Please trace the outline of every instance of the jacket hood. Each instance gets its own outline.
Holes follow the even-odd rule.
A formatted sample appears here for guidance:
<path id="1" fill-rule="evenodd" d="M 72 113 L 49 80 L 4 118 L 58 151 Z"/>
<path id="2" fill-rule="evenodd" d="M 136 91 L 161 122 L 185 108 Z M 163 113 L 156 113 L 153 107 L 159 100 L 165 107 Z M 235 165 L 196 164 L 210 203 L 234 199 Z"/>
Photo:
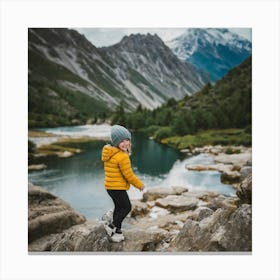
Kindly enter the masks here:
<path id="1" fill-rule="evenodd" d="M 102 153 L 102 160 L 103 162 L 107 161 L 113 156 L 117 153 L 121 151 L 117 148 L 113 146 L 107 145 L 106 144 L 103 148 Z"/>

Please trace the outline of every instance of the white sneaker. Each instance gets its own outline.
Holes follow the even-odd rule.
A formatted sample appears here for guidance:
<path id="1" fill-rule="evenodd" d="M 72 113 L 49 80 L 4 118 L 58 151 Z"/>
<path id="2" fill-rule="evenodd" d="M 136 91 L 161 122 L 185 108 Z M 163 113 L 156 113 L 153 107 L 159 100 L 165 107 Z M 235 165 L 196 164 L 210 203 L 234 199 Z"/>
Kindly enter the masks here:
<path id="1" fill-rule="evenodd" d="M 115 232 L 111 238 L 113 242 L 120 242 L 124 240 L 124 236 L 123 233 L 119 233 Z"/>
<path id="2" fill-rule="evenodd" d="M 115 233 L 116 229 L 116 227 L 113 227 L 113 228 L 108 225 L 109 224 L 104 224 L 104 227 L 107 233 L 110 237 Z"/>

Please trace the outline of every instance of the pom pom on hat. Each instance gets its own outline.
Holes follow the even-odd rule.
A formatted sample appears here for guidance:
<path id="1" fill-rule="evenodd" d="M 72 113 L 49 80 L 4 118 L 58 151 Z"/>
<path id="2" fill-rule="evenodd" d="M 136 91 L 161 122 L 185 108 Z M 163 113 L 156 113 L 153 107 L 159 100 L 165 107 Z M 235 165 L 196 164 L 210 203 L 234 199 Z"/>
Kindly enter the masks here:
<path id="1" fill-rule="evenodd" d="M 123 140 L 127 139 L 131 140 L 131 134 L 125 127 L 118 125 L 113 125 L 111 129 L 111 139 L 112 145 L 117 147 Z"/>

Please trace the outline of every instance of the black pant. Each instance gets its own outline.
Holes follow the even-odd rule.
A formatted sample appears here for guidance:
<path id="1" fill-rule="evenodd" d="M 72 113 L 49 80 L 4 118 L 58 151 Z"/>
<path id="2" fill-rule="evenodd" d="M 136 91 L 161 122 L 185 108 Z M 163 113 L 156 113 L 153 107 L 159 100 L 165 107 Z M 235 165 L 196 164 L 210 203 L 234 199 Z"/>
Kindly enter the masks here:
<path id="1" fill-rule="evenodd" d="M 115 207 L 113 214 L 113 223 L 117 228 L 121 229 L 122 222 L 131 210 L 131 205 L 127 192 L 124 190 L 107 190 L 107 191 L 109 195 L 112 199 L 114 203 Z"/>

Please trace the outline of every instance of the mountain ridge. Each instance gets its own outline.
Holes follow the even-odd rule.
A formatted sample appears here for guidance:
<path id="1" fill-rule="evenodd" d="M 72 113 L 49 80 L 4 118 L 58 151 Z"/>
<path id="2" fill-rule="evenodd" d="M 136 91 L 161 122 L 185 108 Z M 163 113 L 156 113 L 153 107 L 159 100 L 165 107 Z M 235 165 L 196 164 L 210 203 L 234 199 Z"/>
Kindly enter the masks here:
<path id="1" fill-rule="evenodd" d="M 145 90 L 144 83 L 145 86 L 150 85 L 158 89 L 160 97 L 163 97 L 155 107 L 172 97 L 176 99 L 181 98 L 187 94 L 190 94 L 200 89 L 200 87 L 208 81 L 200 77 L 193 66 L 187 63 L 182 63 L 163 42 L 158 35 L 152 35 L 148 33 L 147 35 L 137 34 L 133 34 L 126 36 L 118 43 L 101 49 L 105 51 L 106 55 L 112 59 L 120 69 L 124 69 L 128 71 L 123 74 L 127 80 L 133 80 L 133 78 L 130 74 L 130 71 L 137 71 L 142 77 L 138 76 L 144 84 L 138 83 L 140 90 Z M 146 99 L 142 94 L 138 97 Z M 165 92 L 167 94 L 161 94 Z"/>
<path id="2" fill-rule="evenodd" d="M 39 113 L 44 112 L 47 121 L 45 125 L 53 124 L 57 121 L 57 125 L 71 119 L 105 118 L 123 101 L 127 110 L 134 110 L 140 105 L 150 109 L 154 109 L 171 97 L 180 98 L 184 95 L 193 93 L 204 85 L 201 79 L 194 83 L 183 76 L 187 72 L 177 74 L 173 87 L 166 83 L 167 77 L 162 74 L 161 77 L 155 75 L 150 79 L 150 72 L 139 73 L 140 66 L 136 66 L 134 61 L 128 61 L 129 57 L 121 57 L 115 51 L 115 60 L 102 48 L 97 48 L 88 41 L 85 36 L 72 29 L 60 28 L 29 28 L 28 35 L 29 111 L 31 120 L 30 125 L 35 126 L 42 118 Z M 161 39 L 150 35 L 142 38 L 142 43 L 145 39 L 148 47 L 150 38 L 157 42 L 153 47 L 144 49 L 152 53 L 153 48 L 164 45 Z M 177 62 L 180 67 L 185 68 L 185 64 L 178 60 L 176 56 L 165 46 L 164 51 Z M 129 36 L 122 39 L 128 44 L 134 38 Z M 148 60 L 145 71 L 154 67 Z M 193 68 L 190 76 L 199 76 Z M 141 56 L 140 47 L 135 55 Z M 161 68 L 169 68 L 163 63 Z M 179 84 L 179 80 L 183 80 L 183 84 Z M 166 87 L 169 91 L 165 91 Z M 44 125 L 42 120 L 41 125 Z"/>

